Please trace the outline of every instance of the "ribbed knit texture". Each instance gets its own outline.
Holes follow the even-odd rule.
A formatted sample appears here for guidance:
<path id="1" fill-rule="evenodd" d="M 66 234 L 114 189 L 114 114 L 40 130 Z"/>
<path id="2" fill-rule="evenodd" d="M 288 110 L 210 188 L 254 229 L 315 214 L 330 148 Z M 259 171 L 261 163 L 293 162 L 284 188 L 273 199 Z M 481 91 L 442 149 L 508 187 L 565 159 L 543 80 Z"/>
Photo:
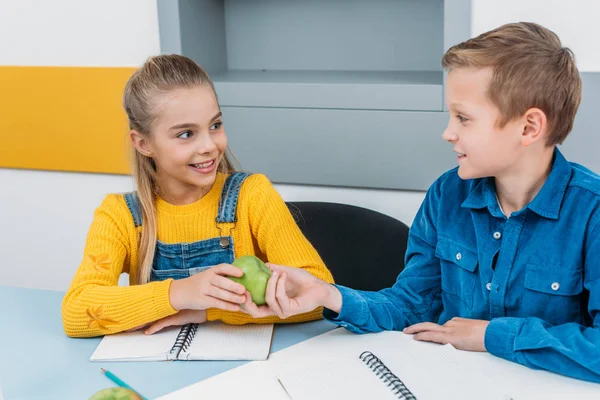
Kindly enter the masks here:
<path id="1" fill-rule="evenodd" d="M 138 236 L 142 228 L 135 228 L 132 217 L 122 194 L 110 194 L 96 211 L 86 242 L 83 260 L 63 300 L 62 313 L 64 329 L 67 335 L 75 337 L 90 337 L 124 331 L 176 313 L 169 302 L 169 291 L 172 280 L 136 285 Z M 303 268 L 312 274 L 328 282 L 333 282 L 333 278 L 316 251 L 301 233 L 287 207 L 268 179 L 263 175 L 255 174 L 247 178 L 240 191 L 235 229 L 231 231 L 236 256 L 253 255 L 271 263 Z M 226 177 L 219 173 L 212 189 L 203 198 L 192 204 L 181 206 L 172 205 L 157 197 L 156 201 L 158 228 L 157 239 L 167 244 L 198 241 L 220 236 L 215 221 L 220 195 Z M 284 320 L 274 317 L 255 319 L 241 312 L 228 312 L 210 308 L 207 313 L 208 320 L 221 320 L 228 324 L 295 322 L 321 319 L 323 310 L 319 308 L 309 313 L 298 315 Z M 130 273 L 130 286 L 117 286 L 120 273 Z M 227 236 L 233 224 L 226 224 L 222 234 Z"/>

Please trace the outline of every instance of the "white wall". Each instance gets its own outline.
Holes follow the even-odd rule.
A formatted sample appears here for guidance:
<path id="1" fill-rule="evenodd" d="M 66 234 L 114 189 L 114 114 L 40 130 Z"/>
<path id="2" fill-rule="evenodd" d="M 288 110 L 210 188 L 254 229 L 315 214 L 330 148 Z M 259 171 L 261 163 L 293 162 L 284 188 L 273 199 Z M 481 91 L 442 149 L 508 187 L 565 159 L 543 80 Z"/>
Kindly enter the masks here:
<path id="1" fill-rule="evenodd" d="M 66 289 L 76 268 L 81 260 L 86 234 L 95 209 L 107 193 L 131 190 L 131 177 L 0 169 L 0 284 L 62 290 Z M 140 65 L 149 56 L 160 52 L 156 0 L 115 0 L 93 1 L 65 0 L 0 0 L 0 36 L 3 40 L 0 55 L 0 65 L 23 66 L 69 66 L 124 67 Z"/>
<path id="2" fill-rule="evenodd" d="M 575 54 L 579 70 L 583 72 L 600 72 L 600 1 L 594 0 L 472 0 L 472 35 L 474 36 L 497 27 L 505 23 L 525 21 L 538 23 L 554 31 L 560 38 L 564 46 L 570 47 Z"/>
<path id="3" fill-rule="evenodd" d="M 133 183 L 130 176 L 123 176 L 42 171 L 0 169 L 0 275 L 0 285 L 6 285 L 60 290 L 66 290 L 74 273 L 82 259 L 86 235 L 92 220 L 94 211 L 100 204 L 107 193 L 132 191 Z M 366 207 L 385 213 L 410 224 L 424 196 L 422 192 L 406 192 L 378 190 L 316 187 L 289 185 L 275 185 L 283 198 L 290 201 L 299 200 L 339 202 Z"/>
<path id="4" fill-rule="evenodd" d="M 75 271 L 81 261 L 87 232 L 95 210 L 107 193 L 132 191 L 132 177 L 110 175 L 0 169 L 0 285 L 9 285 L 59 290 L 66 290 Z M 109 0 L 101 1 L 57 0 L 0 0 L 0 37 L 5 38 L 0 56 L 0 65 L 39 66 L 93 66 L 116 67 L 140 65 L 148 56 L 159 53 L 158 19 L 155 0 Z M 410 224 L 423 198 L 424 193 L 395 191 L 276 185 L 285 200 L 330 201 L 357 205 L 383 212 Z"/>
<path id="5" fill-rule="evenodd" d="M 105 0 L 101 1 L 77 0 L 0 0 L 0 38 L 3 38 L 0 54 L 0 65 L 39 66 L 113 66 L 120 67 L 140 65 L 148 56 L 159 53 L 158 18 L 156 0 Z"/>

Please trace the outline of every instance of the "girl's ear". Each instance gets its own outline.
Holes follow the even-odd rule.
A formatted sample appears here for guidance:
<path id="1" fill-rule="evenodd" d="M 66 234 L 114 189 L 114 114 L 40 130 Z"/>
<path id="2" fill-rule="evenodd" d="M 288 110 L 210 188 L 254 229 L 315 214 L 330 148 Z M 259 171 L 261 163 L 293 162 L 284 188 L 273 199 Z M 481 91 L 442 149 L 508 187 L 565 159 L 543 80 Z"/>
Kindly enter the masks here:
<path id="1" fill-rule="evenodd" d="M 129 133 L 132 143 L 136 150 L 142 154 L 148 157 L 152 157 L 152 152 L 147 139 L 145 136 L 134 130 L 131 130 Z"/>

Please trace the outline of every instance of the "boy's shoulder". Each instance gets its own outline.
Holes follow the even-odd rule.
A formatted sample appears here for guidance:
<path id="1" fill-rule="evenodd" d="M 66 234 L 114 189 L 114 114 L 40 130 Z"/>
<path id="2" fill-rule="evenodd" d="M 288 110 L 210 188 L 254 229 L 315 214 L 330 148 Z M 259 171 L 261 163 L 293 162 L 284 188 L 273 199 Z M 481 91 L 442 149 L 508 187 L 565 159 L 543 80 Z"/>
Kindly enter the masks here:
<path id="1" fill-rule="evenodd" d="M 599 175 L 588 168 L 580 164 L 574 162 L 570 162 L 572 169 L 572 173 L 571 178 L 568 185 L 569 188 L 578 189 L 587 192 L 593 196 L 600 196 L 600 175 Z"/>

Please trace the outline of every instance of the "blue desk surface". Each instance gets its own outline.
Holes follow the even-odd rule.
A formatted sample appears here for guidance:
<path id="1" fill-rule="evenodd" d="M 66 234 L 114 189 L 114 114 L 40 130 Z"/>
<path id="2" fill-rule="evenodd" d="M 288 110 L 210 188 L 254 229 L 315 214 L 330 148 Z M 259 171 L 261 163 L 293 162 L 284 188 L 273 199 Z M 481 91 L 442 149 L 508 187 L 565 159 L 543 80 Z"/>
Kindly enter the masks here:
<path id="1" fill-rule="evenodd" d="M 243 364 L 238 361 L 133 362 L 90 362 L 89 358 L 100 341 L 100 338 L 74 339 L 67 337 L 63 331 L 61 319 L 62 292 L 6 287 L 0 286 L 0 384 L 5 400 L 48 399 L 86 399 L 100 389 L 115 385 L 102 374 L 100 368 L 109 369 L 147 398 L 155 398 Z M 316 321 L 302 324 L 276 325 L 271 352 L 275 352 L 284 348 L 333 329 L 334 325 L 324 321 Z"/>

